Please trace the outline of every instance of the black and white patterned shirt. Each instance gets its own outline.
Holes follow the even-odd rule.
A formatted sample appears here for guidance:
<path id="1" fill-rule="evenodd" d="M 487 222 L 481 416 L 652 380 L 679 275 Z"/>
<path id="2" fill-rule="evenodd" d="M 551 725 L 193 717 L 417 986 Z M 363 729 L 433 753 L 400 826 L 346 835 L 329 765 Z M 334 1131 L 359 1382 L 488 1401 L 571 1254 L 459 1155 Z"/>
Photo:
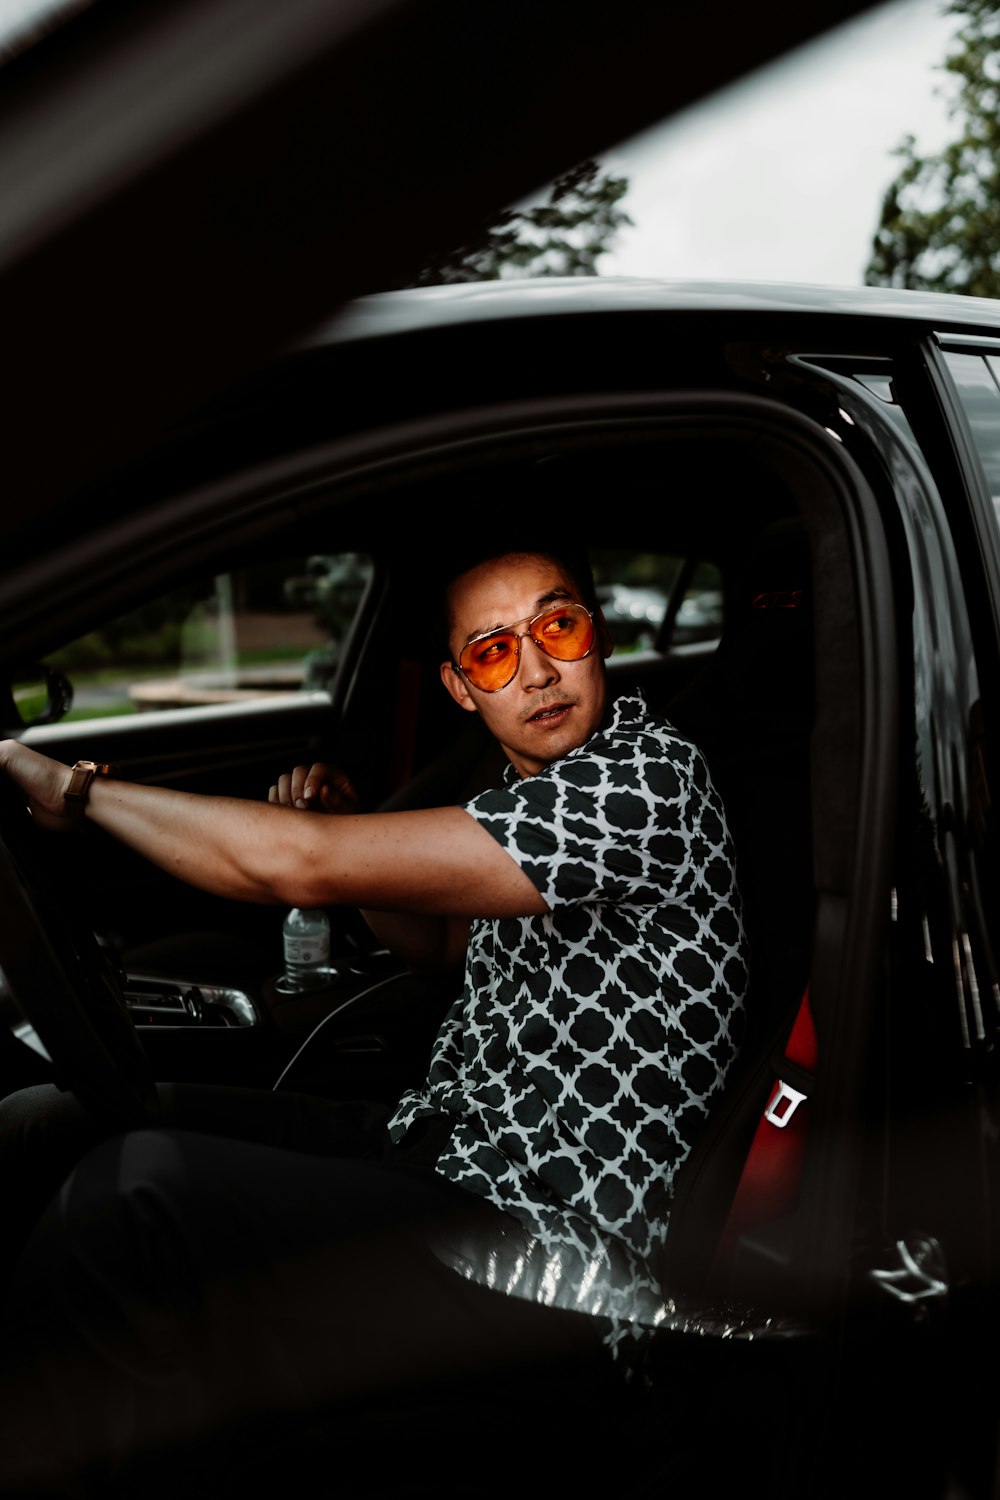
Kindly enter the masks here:
<path id="1" fill-rule="evenodd" d="M 551 910 L 542 916 L 476 920 L 470 934 L 463 993 L 441 1025 L 425 1086 L 404 1095 L 389 1126 L 395 1141 L 421 1116 L 446 1115 L 454 1127 L 435 1168 L 445 1177 L 491 1201 L 518 1220 L 545 1268 L 527 1295 L 628 1320 L 638 1318 L 657 1291 L 650 1269 L 665 1238 L 674 1179 L 739 1048 L 747 970 L 733 851 L 723 811 L 700 751 L 667 724 L 650 718 L 641 696 L 619 698 L 591 739 L 536 775 L 520 780 L 509 766 L 506 786 L 480 794 L 466 807 L 528 874 Z M 478 1281 L 497 1278 L 466 1256 L 461 1269 Z"/>

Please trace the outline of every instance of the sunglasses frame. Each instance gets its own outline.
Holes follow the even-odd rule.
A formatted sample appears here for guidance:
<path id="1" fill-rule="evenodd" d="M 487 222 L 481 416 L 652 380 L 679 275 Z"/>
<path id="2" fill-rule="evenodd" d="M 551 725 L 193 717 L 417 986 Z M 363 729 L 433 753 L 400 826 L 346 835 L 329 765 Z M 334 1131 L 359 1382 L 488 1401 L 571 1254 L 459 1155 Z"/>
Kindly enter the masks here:
<path id="1" fill-rule="evenodd" d="M 463 676 L 470 686 L 480 692 L 491 693 L 502 691 L 516 679 L 520 664 L 520 640 L 529 637 L 549 659 L 566 662 L 584 661 L 593 651 L 598 634 L 593 611 L 576 601 L 569 600 L 548 606 L 531 617 L 525 617 L 506 626 L 483 632 L 469 640 L 462 648 L 461 657 L 479 642 L 510 633 L 514 636 L 513 672 L 505 682 L 494 688 L 481 686 L 472 679 L 460 660 L 452 662 L 452 667 Z M 592 628 L 592 638 L 587 650 L 577 657 L 560 658 L 549 652 L 543 643 L 532 634 L 531 627 L 538 621 L 567 607 L 581 611 L 587 616 Z M 516 631 L 516 625 L 528 625 L 525 631 Z"/>

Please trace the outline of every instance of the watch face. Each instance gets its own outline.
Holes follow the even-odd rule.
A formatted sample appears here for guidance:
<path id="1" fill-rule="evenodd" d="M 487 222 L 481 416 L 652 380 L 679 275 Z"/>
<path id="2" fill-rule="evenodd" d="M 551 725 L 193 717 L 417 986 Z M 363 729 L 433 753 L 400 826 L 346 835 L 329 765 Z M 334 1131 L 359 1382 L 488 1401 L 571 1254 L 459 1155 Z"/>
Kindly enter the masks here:
<path id="1" fill-rule="evenodd" d="M 64 794 L 64 801 L 70 803 L 79 811 L 85 804 L 90 784 L 95 774 L 107 775 L 111 769 L 109 765 L 81 759 L 71 768 L 69 784 Z"/>
<path id="2" fill-rule="evenodd" d="M 71 768 L 69 784 L 64 794 L 64 802 L 68 802 L 78 813 L 82 808 L 86 800 L 90 783 L 97 769 L 96 763 L 87 761 L 79 761 Z"/>

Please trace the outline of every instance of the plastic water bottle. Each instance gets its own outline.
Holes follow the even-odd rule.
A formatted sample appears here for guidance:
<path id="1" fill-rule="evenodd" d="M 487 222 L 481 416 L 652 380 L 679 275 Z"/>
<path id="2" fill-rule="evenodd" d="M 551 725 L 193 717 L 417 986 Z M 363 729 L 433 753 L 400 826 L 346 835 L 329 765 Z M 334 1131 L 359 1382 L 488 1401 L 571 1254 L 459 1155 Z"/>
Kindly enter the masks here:
<path id="1" fill-rule="evenodd" d="M 320 909 L 308 910 L 293 908 L 288 913 L 283 924 L 284 968 L 281 988 L 286 991 L 302 991 L 324 984 L 329 976 L 330 948 L 330 924 L 326 912 Z"/>

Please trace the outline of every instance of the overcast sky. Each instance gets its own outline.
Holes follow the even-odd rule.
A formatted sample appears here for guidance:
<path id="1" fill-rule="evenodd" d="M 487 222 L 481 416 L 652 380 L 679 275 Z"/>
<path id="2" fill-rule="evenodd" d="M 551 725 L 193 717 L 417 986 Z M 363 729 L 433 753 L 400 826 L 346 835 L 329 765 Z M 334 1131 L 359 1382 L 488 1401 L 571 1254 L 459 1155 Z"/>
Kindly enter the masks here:
<path id="1" fill-rule="evenodd" d="M 604 158 L 605 164 L 630 176 L 630 189 L 624 204 L 636 224 L 600 263 L 603 274 L 740 278 L 858 285 L 862 280 L 885 189 L 897 171 L 891 152 L 909 130 L 923 149 L 940 147 L 948 130 L 940 67 L 956 29 L 956 18 L 944 16 L 944 0 L 896 0 L 700 105 L 661 130 L 649 132 Z"/>
<path id="2" fill-rule="evenodd" d="M 895 0 L 708 101 L 658 131 L 651 131 L 605 156 L 605 163 L 631 179 L 625 206 L 636 224 L 600 264 L 604 274 L 792 280 L 857 286 L 862 280 L 885 189 L 896 172 L 891 150 L 911 130 L 924 150 L 942 145 L 947 127 L 940 68 L 957 22 L 944 14 L 946 0 Z M 63 0 L 0 0 L 0 32 L 18 26 Z"/>

